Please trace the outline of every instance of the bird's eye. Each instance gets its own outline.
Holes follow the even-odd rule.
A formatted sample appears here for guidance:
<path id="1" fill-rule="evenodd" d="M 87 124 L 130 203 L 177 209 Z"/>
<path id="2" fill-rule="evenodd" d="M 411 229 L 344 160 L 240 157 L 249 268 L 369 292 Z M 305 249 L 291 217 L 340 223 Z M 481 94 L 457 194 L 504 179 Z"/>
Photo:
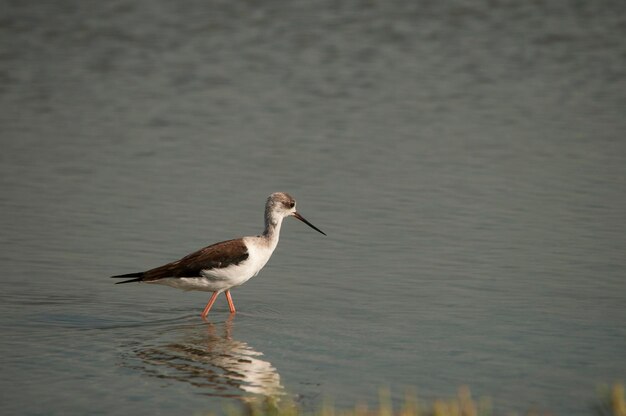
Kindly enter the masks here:
<path id="1" fill-rule="evenodd" d="M 291 201 L 289 204 L 289 208 L 293 208 L 295 206 L 295 202 Z"/>

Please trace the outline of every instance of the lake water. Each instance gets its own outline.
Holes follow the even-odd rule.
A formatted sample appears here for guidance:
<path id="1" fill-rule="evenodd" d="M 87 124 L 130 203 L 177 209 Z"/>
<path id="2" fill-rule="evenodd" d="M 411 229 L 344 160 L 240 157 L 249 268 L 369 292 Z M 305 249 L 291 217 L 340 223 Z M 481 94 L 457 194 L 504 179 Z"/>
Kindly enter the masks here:
<path id="1" fill-rule="evenodd" d="M 624 2 L 395 1 L 387 2 L 266 1 L 65 1 L 49 2 L 4 1 L 0 9 L 0 262 L 1 414 L 204 414 L 265 395 L 281 395 L 311 410 L 329 396 L 339 408 L 365 401 L 375 405 L 379 388 L 388 386 L 397 402 L 409 386 L 423 399 L 452 396 L 460 385 L 469 385 L 475 396 L 491 396 L 497 412 L 547 410 L 559 415 L 590 415 L 600 384 L 626 379 L 626 7 Z M 326 238 L 297 221 L 286 219 L 277 251 L 262 273 L 232 293 L 239 312 L 231 317 L 222 296 L 205 322 L 198 317 L 209 295 L 144 284 L 115 286 L 108 276 L 156 267 L 211 243 L 262 231 L 264 199 L 273 191 L 288 191 L 298 199 L 300 213 L 328 234 Z"/>

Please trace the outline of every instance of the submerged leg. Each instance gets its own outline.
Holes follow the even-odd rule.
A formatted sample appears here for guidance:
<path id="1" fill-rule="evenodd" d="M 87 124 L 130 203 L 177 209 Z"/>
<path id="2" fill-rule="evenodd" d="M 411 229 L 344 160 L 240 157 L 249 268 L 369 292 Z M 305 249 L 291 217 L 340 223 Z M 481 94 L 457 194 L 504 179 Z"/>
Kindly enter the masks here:
<path id="1" fill-rule="evenodd" d="M 236 312 L 236 311 L 231 295 L 229 290 L 226 290 L 225 293 L 228 302 L 229 308 L 231 314 Z"/>
<path id="2" fill-rule="evenodd" d="M 210 299 L 201 315 L 202 318 L 206 318 L 207 314 L 208 316 L 209 311 L 213 305 L 219 293 L 219 292 L 216 291 L 215 293 L 214 291 Z"/>

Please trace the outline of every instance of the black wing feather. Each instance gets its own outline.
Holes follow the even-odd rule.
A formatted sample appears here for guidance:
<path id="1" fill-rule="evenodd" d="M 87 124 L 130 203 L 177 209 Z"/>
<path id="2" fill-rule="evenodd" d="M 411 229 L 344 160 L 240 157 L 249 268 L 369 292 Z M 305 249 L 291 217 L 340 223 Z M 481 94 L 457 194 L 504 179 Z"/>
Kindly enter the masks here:
<path id="1" fill-rule="evenodd" d="M 133 278 L 116 284 L 145 281 L 153 281 L 168 277 L 199 277 L 202 270 L 207 270 L 219 268 L 224 268 L 234 264 L 238 264 L 250 257 L 247 248 L 242 239 L 235 239 L 213 244 L 186 256 L 181 259 L 144 272 L 132 273 L 111 277 L 116 278 Z"/>

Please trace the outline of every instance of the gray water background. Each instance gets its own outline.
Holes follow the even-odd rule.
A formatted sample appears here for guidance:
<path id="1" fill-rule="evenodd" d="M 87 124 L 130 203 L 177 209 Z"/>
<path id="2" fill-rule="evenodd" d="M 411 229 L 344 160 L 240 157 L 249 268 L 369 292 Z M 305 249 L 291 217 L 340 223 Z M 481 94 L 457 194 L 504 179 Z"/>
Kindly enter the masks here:
<path id="1" fill-rule="evenodd" d="M 489 395 L 499 413 L 540 409 L 563 415 L 591 414 L 599 384 L 626 379 L 626 116 L 626 8 L 623 2 L 404 1 L 388 2 L 264 1 L 3 1 L 0 7 L 0 287 L 0 413 L 11 414 L 201 414 L 264 395 L 283 395 L 311 410 L 326 396 L 341 408 L 363 400 L 375 405 L 379 387 L 389 386 L 397 403 L 409 386 L 423 399 L 453 395 L 459 385 L 469 385 L 475 396 Z M 303 215 L 329 235 L 324 237 L 288 218 L 276 253 L 261 274 L 232 293 L 239 312 L 230 319 L 225 299 L 219 298 L 207 324 L 198 317 L 209 295 L 144 285 L 114 286 L 108 276 L 155 267 L 213 242 L 261 232 L 263 204 L 269 192 L 292 192 Z"/>

